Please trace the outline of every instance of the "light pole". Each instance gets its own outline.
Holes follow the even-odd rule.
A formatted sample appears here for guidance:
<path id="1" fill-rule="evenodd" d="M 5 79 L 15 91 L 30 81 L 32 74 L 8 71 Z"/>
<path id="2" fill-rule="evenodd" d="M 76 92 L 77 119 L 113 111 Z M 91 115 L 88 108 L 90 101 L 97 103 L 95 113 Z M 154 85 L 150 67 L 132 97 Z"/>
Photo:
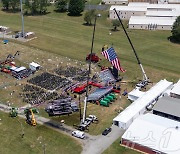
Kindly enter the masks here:
<path id="1" fill-rule="evenodd" d="M 89 65 L 88 74 L 87 80 L 86 93 L 84 103 L 84 108 L 83 119 L 82 123 L 86 122 L 85 121 L 86 115 L 87 102 L 88 96 L 88 90 L 89 84 L 88 86 L 91 71 L 91 62 L 93 49 L 94 43 L 94 39 L 95 33 L 96 23 L 97 17 L 101 17 L 101 14 L 97 14 L 96 16 L 95 14 L 95 18 L 93 32 L 92 41 L 90 55 Z"/>
<path id="2" fill-rule="evenodd" d="M 22 0 L 20 0 L 21 12 L 22 24 L 22 32 L 21 36 L 24 37 L 24 20 L 23 13 Z"/>

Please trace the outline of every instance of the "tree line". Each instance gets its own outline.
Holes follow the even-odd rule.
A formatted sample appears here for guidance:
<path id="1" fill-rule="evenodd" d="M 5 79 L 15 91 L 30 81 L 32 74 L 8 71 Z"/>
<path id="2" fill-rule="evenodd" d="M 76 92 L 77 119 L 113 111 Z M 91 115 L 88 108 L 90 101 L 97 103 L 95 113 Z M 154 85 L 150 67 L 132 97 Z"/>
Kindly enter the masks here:
<path id="1" fill-rule="evenodd" d="M 82 15 L 80 14 L 84 11 L 85 5 L 85 0 L 56 0 L 55 5 L 55 10 L 58 12 L 64 12 L 68 11 L 69 13 L 69 15 L 75 16 Z M 34 15 L 39 14 L 46 14 L 47 12 L 47 7 L 50 5 L 49 0 L 23 0 L 24 12 L 24 14 Z M 5 11 L 10 11 L 15 12 L 19 10 L 20 10 L 20 0 L 2 0 L 2 4 L 4 12 Z"/>
<path id="2" fill-rule="evenodd" d="M 60 12 L 68 12 L 69 15 L 74 16 L 79 16 L 84 11 L 85 5 L 86 0 L 56 0 L 55 5 L 55 11 Z M 47 7 L 50 5 L 49 0 L 23 0 L 24 12 L 24 14 L 34 15 L 39 14 L 46 14 L 47 12 Z M 2 2 L 3 10 L 15 12 L 20 10 L 20 0 L 1 0 Z M 169 40 L 172 40 L 170 41 L 180 43 L 180 17 L 179 15 L 173 25 L 171 33 L 172 33 L 172 36 L 169 37 Z M 94 18 L 96 13 L 95 10 L 89 10 L 91 11 L 86 11 L 84 15 L 84 20 L 86 25 L 92 25 L 92 21 Z M 112 20 L 112 24 L 114 28 L 113 31 L 117 31 L 117 27 L 121 26 L 120 25 L 119 21 L 115 20 Z"/>

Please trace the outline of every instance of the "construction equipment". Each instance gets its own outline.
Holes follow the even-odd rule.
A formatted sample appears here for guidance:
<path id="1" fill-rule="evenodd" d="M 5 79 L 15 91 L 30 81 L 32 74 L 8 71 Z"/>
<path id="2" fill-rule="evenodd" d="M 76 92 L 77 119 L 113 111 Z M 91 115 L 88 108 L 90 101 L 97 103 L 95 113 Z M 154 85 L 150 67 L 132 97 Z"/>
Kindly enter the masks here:
<path id="1" fill-rule="evenodd" d="M 138 63 L 141 69 L 143 76 L 143 80 L 141 81 L 137 84 L 136 83 L 136 88 L 140 89 L 146 87 L 144 86 L 148 85 L 149 81 L 149 79 L 146 74 L 142 65 L 139 58 L 133 45 L 130 39 L 130 38 L 127 33 L 126 29 L 125 29 L 123 24 L 120 18 L 120 17 L 117 12 L 115 8 L 112 10 L 114 10 L 120 22 L 120 24 L 121 24 L 123 29 L 130 44 L 134 53 Z"/>
<path id="2" fill-rule="evenodd" d="M 17 117 L 18 113 L 16 108 L 14 107 L 12 107 L 10 113 L 10 117 Z"/>
<path id="3" fill-rule="evenodd" d="M 35 113 L 39 113 L 37 109 L 36 108 L 32 108 L 30 109 L 25 109 L 24 112 L 26 117 L 26 121 L 29 125 L 36 126 L 37 124 L 34 114 Z"/>
<path id="4" fill-rule="evenodd" d="M 11 73 L 10 68 L 10 67 L 14 65 L 13 61 L 18 54 L 19 56 L 19 52 L 21 51 L 17 51 L 14 55 L 10 54 L 7 56 L 5 60 L 0 62 L 0 67 L 1 71 L 7 73 Z"/>

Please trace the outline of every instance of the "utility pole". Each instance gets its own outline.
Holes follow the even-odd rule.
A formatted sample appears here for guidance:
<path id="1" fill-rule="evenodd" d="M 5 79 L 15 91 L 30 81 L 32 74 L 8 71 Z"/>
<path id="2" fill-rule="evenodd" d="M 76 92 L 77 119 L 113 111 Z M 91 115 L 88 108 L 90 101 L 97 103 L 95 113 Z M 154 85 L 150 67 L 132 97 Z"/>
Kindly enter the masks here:
<path id="1" fill-rule="evenodd" d="M 21 35 L 23 38 L 25 33 L 24 32 L 24 20 L 23 13 L 22 0 L 20 0 L 21 13 L 22 23 L 22 35 Z"/>

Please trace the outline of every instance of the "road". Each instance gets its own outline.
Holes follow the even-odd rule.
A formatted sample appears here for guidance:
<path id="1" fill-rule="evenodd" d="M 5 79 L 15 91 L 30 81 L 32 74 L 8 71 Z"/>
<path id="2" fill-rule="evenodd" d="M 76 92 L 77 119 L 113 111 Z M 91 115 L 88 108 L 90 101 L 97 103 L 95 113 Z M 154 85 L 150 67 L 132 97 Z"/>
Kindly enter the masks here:
<path id="1" fill-rule="evenodd" d="M 82 154 L 100 154 L 104 151 L 115 141 L 119 138 L 121 137 L 124 132 L 125 131 L 121 129 L 116 126 L 113 125 L 111 126 L 112 130 L 107 136 L 100 135 L 96 136 L 91 135 L 87 133 L 85 133 L 86 136 L 84 140 L 76 138 L 81 144 L 82 144 L 83 148 Z M 74 128 L 66 125 L 67 124 L 62 124 L 60 123 L 47 118 L 42 117 L 37 115 L 35 115 L 36 120 L 38 124 L 45 125 L 50 128 L 57 131 L 65 134 L 69 136 L 71 136 L 71 132 L 75 130 Z M 10 111 L 11 107 L 8 106 L 3 104 L 0 104 L 0 110 L 7 113 Z M 17 115 L 24 119 L 26 118 L 23 113 L 24 111 L 22 107 L 22 109 L 20 108 L 18 112 L 19 114 Z"/>
<path id="2" fill-rule="evenodd" d="M 111 126 L 112 130 L 107 136 L 99 135 L 94 138 L 95 139 L 90 139 L 88 140 L 83 148 L 82 154 L 100 154 L 104 151 L 115 141 L 119 138 L 121 137 L 124 132 L 125 131 L 121 129 L 114 125 Z"/>

